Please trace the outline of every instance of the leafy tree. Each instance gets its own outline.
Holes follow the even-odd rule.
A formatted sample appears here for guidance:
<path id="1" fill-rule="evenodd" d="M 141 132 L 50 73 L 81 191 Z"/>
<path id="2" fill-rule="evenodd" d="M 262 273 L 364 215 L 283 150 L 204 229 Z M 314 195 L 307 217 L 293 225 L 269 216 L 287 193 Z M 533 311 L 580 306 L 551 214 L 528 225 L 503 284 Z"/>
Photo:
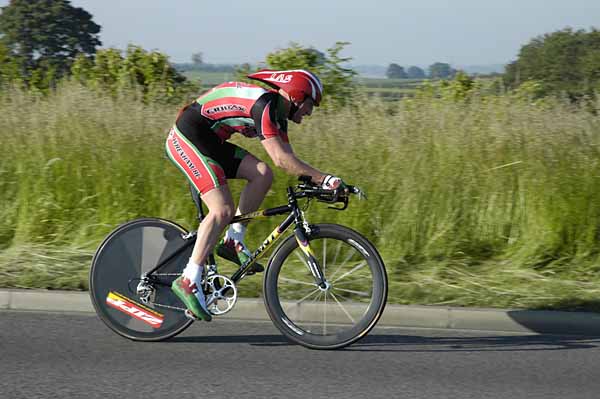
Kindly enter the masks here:
<path id="1" fill-rule="evenodd" d="M 73 78 L 90 87 L 102 90 L 108 90 L 114 94 L 123 89 L 141 89 L 145 100 L 162 100 L 167 101 L 171 100 L 178 101 L 181 94 L 185 94 L 193 89 L 183 76 L 177 72 L 169 62 L 167 56 L 157 51 L 148 52 L 138 46 L 130 45 L 123 56 L 121 51 L 113 48 L 98 51 L 94 59 L 90 59 L 82 55 L 77 58 L 71 69 Z"/>
<path id="2" fill-rule="evenodd" d="M 0 39 L 18 61 L 20 65 L 21 73 L 26 77 L 32 77 L 35 70 L 39 69 L 38 74 L 61 75 L 68 70 L 75 57 L 80 54 L 91 55 L 95 53 L 96 47 L 101 45 L 98 35 L 101 27 L 92 21 L 92 16 L 82 8 L 72 6 L 68 0 L 11 0 L 8 6 L 3 7 L 0 16 Z"/>
<path id="3" fill-rule="evenodd" d="M 435 81 L 427 80 L 416 89 L 414 98 L 418 100 L 423 100 L 438 99 L 447 100 L 454 102 L 469 101 L 474 95 L 482 93 L 483 87 L 480 80 L 476 80 L 465 73 L 461 71 L 457 71 L 452 79 L 439 80 Z"/>
<path id="4" fill-rule="evenodd" d="M 286 69 L 293 68 L 295 64 L 297 68 L 314 69 L 313 73 L 318 69 L 322 69 L 327 61 L 325 54 L 311 47 L 303 47 L 296 43 L 291 43 L 289 48 L 287 48 L 275 51 L 268 54 L 266 59 L 267 67 L 279 69 Z"/>
<path id="5" fill-rule="evenodd" d="M 424 79 L 426 76 L 425 72 L 423 69 L 416 66 L 410 66 L 407 70 L 407 74 L 408 78 L 413 79 Z"/>
<path id="6" fill-rule="evenodd" d="M 17 82 L 20 78 L 20 71 L 18 59 L 13 56 L 10 52 L 9 48 L 0 42 L 0 85 L 4 85 L 10 83 Z"/>
<path id="7" fill-rule="evenodd" d="M 404 79 L 408 77 L 408 76 L 403 67 L 395 63 L 391 63 L 388 67 L 388 68 L 386 72 L 386 77 L 390 79 Z"/>
<path id="8" fill-rule="evenodd" d="M 429 66 L 429 77 L 433 79 L 444 79 L 453 77 L 456 72 L 449 64 L 437 62 Z"/>
<path id="9" fill-rule="evenodd" d="M 311 47 L 304 47 L 296 43 L 291 43 L 290 47 L 269 53 L 266 58 L 266 68 L 273 69 L 306 69 L 316 74 L 322 82 L 324 87 L 324 95 L 323 104 L 331 103 L 335 105 L 345 105 L 350 101 L 356 87 L 354 80 L 356 72 L 351 69 L 343 67 L 351 58 L 340 57 L 340 53 L 349 42 L 337 42 L 334 46 L 328 49 L 323 53 Z M 246 75 L 254 69 L 248 64 L 243 64 L 238 70 L 238 79 L 248 81 Z"/>
<path id="10" fill-rule="evenodd" d="M 457 71 L 452 80 L 444 80 L 440 82 L 441 93 L 443 98 L 448 98 L 456 101 L 468 99 L 470 96 L 478 86 L 473 78 L 470 77 L 465 73 L 461 71 Z"/>
<path id="11" fill-rule="evenodd" d="M 540 88 L 539 93 L 543 95 L 553 94 L 558 95 L 566 94 L 573 99 L 592 94 L 600 89 L 600 31 L 593 29 L 589 32 L 567 28 L 562 30 L 536 37 L 522 47 L 516 60 L 505 67 L 504 81 L 507 86 L 515 88 L 528 81 L 537 82 Z"/>
<path id="12" fill-rule="evenodd" d="M 198 52 L 193 54 L 192 55 L 192 62 L 195 66 L 199 66 L 204 64 L 203 52 Z"/>

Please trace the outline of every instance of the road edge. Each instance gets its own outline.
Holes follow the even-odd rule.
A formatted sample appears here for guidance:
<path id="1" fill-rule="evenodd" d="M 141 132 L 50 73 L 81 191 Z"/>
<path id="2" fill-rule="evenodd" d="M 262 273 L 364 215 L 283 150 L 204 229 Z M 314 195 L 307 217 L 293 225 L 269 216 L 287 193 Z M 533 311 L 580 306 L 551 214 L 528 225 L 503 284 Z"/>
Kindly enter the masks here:
<path id="1" fill-rule="evenodd" d="M 555 334 L 600 335 L 600 314 L 587 312 L 544 311 L 534 310 L 508 309 L 466 308 L 412 305 L 388 305 L 377 326 L 473 330 Z M 39 311 L 93 313 L 94 311 L 88 292 L 75 291 L 0 289 L 0 310 Z M 222 317 L 228 319 L 255 320 L 269 320 L 262 299 L 240 299 L 233 310 Z"/>

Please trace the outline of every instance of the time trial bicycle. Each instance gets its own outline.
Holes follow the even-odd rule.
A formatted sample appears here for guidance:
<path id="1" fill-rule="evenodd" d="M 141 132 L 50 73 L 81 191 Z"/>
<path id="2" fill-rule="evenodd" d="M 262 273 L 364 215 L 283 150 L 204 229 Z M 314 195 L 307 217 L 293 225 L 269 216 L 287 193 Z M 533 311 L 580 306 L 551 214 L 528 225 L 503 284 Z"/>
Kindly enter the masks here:
<path id="1" fill-rule="evenodd" d="M 230 311 L 238 300 L 238 283 L 252 273 L 253 264 L 293 226 L 293 233 L 281 241 L 269 258 L 263 280 L 263 297 L 267 312 L 275 326 L 291 341 L 313 349 L 336 349 L 352 344 L 366 335 L 376 324 L 383 312 L 387 298 L 388 285 L 384 262 L 373 244 L 361 234 L 347 227 L 335 224 L 310 224 L 303 214 L 312 200 L 338 205 L 328 207 L 340 210 L 346 209 L 351 194 L 364 195 L 358 187 L 350 186 L 335 190 L 326 190 L 312 184 L 309 177 L 303 176 L 299 185 L 287 189 L 288 204 L 234 217 L 231 223 L 249 221 L 264 217 L 287 215 L 246 262 L 230 276 L 220 275 L 212 253 L 209 257 L 207 270 L 202 285 L 211 314 L 217 317 Z M 96 311 L 103 322 L 115 332 L 132 340 L 159 341 L 178 335 L 194 321 L 193 316 L 171 290 L 172 281 L 180 276 L 194 246 L 196 234 L 171 221 L 157 218 L 141 218 L 123 224 L 110 233 L 95 252 L 90 273 L 90 295 Z M 205 215 L 197 193 L 194 199 L 201 218 Z M 300 207 L 299 201 L 305 201 L 304 207 Z"/>

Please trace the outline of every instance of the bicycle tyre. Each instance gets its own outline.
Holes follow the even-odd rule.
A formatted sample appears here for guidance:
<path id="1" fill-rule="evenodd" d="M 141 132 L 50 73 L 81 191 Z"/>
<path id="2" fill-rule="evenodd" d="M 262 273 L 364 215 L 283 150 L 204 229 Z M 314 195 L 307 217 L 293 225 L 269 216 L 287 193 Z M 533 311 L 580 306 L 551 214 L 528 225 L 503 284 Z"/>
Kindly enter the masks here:
<path id="1" fill-rule="evenodd" d="M 161 341 L 179 334 L 194 321 L 184 315 L 185 306 L 171 291 L 169 283 L 180 275 L 193 247 L 187 248 L 160 269 L 160 273 L 169 274 L 160 285 L 156 285 L 151 304 L 142 304 L 136 291 L 137 284 L 142 273 L 150 270 L 183 245 L 185 241 L 183 237 L 187 232 L 183 227 L 171 221 L 155 218 L 141 218 L 124 223 L 111 232 L 100 245 L 93 258 L 90 273 L 90 297 L 97 314 L 108 327 L 118 334 L 129 339 L 139 341 Z"/>
<path id="2" fill-rule="evenodd" d="M 333 263 L 334 272 L 324 269 L 325 276 L 331 284 L 327 291 L 320 290 L 325 302 L 307 305 L 300 304 L 303 300 L 294 303 L 295 299 L 290 302 L 283 299 L 287 294 L 296 298 L 301 295 L 300 290 L 311 284 L 311 278 L 315 288 L 314 291 L 319 295 L 318 287 L 309 273 L 305 269 L 306 279 L 302 281 L 301 277 L 287 278 L 281 276 L 287 273 L 298 273 L 300 268 L 293 266 L 293 253 L 297 250 L 296 258 L 300 260 L 301 254 L 295 236 L 290 236 L 277 247 L 270 259 L 264 278 L 264 302 L 268 313 L 273 323 L 289 340 L 312 349 L 338 349 L 354 343 L 366 335 L 376 324 L 382 314 L 386 304 L 388 287 L 385 266 L 381 257 L 374 246 L 363 236 L 357 232 L 344 226 L 332 224 L 320 224 L 311 226 L 312 232 L 309 237 L 310 244 L 316 254 L 322 250 L 321 267 L 326 268 L 325 262 Z M 367 276 L 355 276 L 351 283 L 364 285 L 371 294 L 368 304 L 359 295 L 359 301 L 349 300 L 345 308 L 339 300 L 344 295 L 365 294 L 357 289 L 343 288 L 336 288 L 336 284 L 341 285 L 343 280 L 355 273 L 360 273 Z M 340 321 L 339 331 L 332 333 L 327 331 L 327 311 L 338 311 L 342 316 L 330 318 L 335 323 Z M 336 263 L 338 254 L 345 251 L 351 255 L 345 255 L 349 270 L 336 279 L 335 275 L 345 265 Z M 335 258 L 327 252 L 327 243 L 329 239 L 336 248 Z M 323 314 L 324 324 L 317 320 L 319 312 Z M 331 305 L 327 304 L 328 293 L 333 298 Z M 351 313 L 360 314 L 360 319 L 354 320 Z M 299 310 L 297 318 L 292 314 L 303 306 L 306 310 Z M 283 288 L 290 280 L 293 287 Z M 345 325 L 343 320 L 346 315 L 349 320 Z M 284 306 L 288 308 L 287 313 Z"/>

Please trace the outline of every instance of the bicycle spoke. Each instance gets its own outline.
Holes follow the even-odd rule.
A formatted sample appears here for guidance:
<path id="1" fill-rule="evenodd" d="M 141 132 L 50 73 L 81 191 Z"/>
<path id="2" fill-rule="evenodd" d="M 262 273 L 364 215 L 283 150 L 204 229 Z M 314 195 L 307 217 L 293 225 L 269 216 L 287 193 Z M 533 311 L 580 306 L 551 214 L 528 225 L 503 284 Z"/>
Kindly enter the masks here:
<path id="1" fill-rule="evenodd" d="M 325 292 L 324 303 L 323 311 L 324 325 L 323 334 L 326 335 L 327 335 L 327 296 Z"/>
<path id="2" fill-rule="evenodd" d="M 343 295 L 338 292 L 337 294 L 337 298 L 338 298 L 346 302 L 352 302 L 351 298 L 349 298 Z"/>
<path id="3" fill-rule="evenodd" d="M 339 277 L 335 280 L 330 283 L 333 284 L 338 281 L 352 274 L 356 271 L 367 265 L 367 263 L 368 262 L 364 261 L 360 263 L 355 267 L 349 271 L 345 273 L 341 276 Z"/>
<path id="4" fill-rule="evenodd" d="M 290 305 L 285 311 L 287 313 L 289 312 L 287 311 L 293 307 L 293 306 L 297 306 L 299 305 L 315 293 L 320 292 L 319 288 L 316 289 L 312 291 L 296 302 Z"/>
<path id="5" fill-rule="evenodd" d="M 342 280 L 337 281 L 335 284 L 335 288 L 355 289 L 362 290 L 369 290 L 373 285 L 373 276 L 370 274 L 362 276 L 355 277 L 357 275 L 348 276 Z"/>
<path id="6" fill-rule="evenodd" d="M 342 243 L 342 241 L 338 241 L 338 243 L 334 257 L 333 262 L 333 264 L 335 264 L 337 260 L 337 258 L 341 249 Z"/>
<path id="7" fill-rule="evenodd" d="M 346 264 L 355 254 L 356 253 L 354 249 L 352 248 L 351 250 L 344 260 L 330 278 L 331 279 L 333 279 L 337 274 L 343 266 L 347 265 Z"/>
<path id="8" fill-rule="evenodd" d="M 308 263 L 306 259 L 301 251 L 294 251 L 296 257 L 302 261 L 308 270 L 311 274 L 312 276 L 312 272 Z"/>
<path id="9" fill-rule="evenodd" d="M 278 278 L 282 281 L 292 283 L 304 285 L 308 285 L 314 287 L 318 286 L 314 283 L 311 283 L 303 281 L 293 279 L 282 277 Z"/>
<path id="10" fill-rule="evenodd" d="M 321 296 L 323 295 L 323 291 L 318 292 L 320 293 L 311 301 L 313 302 L 317 305 L 320 300 Z"/>
<path id="11" fill-rule="evenodd" d="M 326 273 L 326 263 L 327 257 L 326 253 L 327 243 L 327 239 L 324 239 L 323 242 L 323 256 L 322 263 L 321 261 L 323 274 L 325 277 Z"/>
<path id="12" fill-rule="evenodd" d="M 359 286 L 365 286 L 365 279 L 367 279 L 368 285 L 371 286 L 371 275 L 369 275 L 359 278 L 351 278 L 353 277 L 348 278 L 348 277 L 335 283 L 335 287 L 348 288 L 356 288 L 357 284 Z"/>
<path id="13" fill-rule="evenodd" d="M 346 292 L 361 296 L 368 297 L 370 297 L 370 295 L 368 292 L 364 292 L 347 289 L 337 288 L 338 287 L 334 287 L 332 288 L 338 291 Z"/>
<path id="14" fill-rule="evenodd" d="M 352 323 L 356 324 L 355 320 L 352 317 L 339 301 L 333 292 L 329 292 L 338 305 L 346 315 L 352 322 Z"/>
<path id="15" fill-rule="evenodd" d="M 304 287 L 303 288 L 289 287 L 281 287 L 282 289 L 282 293 L 287 293 L 297 297 L 297 296 L 302 295 L 307 292 L 312 293 L 316 290 L 313 289 Z M 308 291 L 311 290 L 310 292 Z"/>

